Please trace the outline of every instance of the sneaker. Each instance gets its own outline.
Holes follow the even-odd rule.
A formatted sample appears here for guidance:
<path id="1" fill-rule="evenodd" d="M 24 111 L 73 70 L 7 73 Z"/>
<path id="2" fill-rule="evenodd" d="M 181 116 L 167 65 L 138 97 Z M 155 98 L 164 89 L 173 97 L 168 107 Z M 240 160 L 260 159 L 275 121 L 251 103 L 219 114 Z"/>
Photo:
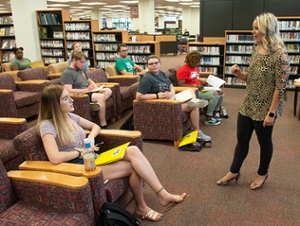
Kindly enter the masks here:
<path id="1" fill-rule="evenodd" d="M 90 106 L 91 110 L 94 111 L 99 111 L 101 108 L 101 104 L 97 103 L 92 103 L 91 101 Z"/>
<path id="2" fill-rule="evenodd" d="M 197 139 L 198 139 L 202 140 L 207 141 L 211 140 L 211 137 L 206 135 L 200 130 L 198 133 Z"/>
<path id="3" fill-rule="evenodd" d="M 211 119 L 206 119 L 204 120 L 204 124 L 209 125 L 219 125 L 221 122 L 213 117 L 209 118 Z"/>
<path id="4" fill-rule="evenodd" d="M 208 105 L 208 101 L 207 100 L 199 99 L 192 99 L 194 100 L 190 100 L 188 103 L 189 106 L 192 107 L 203 108 L 207 106 Z"/>
<path id="5" fill-rule="evenodd" d="M 221 118 L 219 113 L 214 113 L 213 116 L 216 120 L 221 121 L 223 119 Z"/>

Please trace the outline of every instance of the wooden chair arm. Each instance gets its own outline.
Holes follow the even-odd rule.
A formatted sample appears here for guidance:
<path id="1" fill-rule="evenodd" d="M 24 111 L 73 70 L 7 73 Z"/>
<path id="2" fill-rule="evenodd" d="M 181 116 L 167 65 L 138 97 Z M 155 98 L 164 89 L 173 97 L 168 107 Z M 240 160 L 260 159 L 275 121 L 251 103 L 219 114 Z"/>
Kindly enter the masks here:
<path id="1" fill-rule="evenodd" d="M 47 76 L 49 77 L 61 77 L 62 72 L 55 72 L 57 73 L 52 73 Z"/>
<path id="2" fill-rule="evenodd" d="M 8 89 L 0 89 L 0 92 L 6 93 L 10 92 L 14 92 L 12 90 Z"/>
<path id="3" fill-rule="evenodd" d="M 31 182 L 47 184 L 62 187 L 71 189 L 76 190 L 80 190 L 84 188 L 88 185 L 89 182 L 87 178 L 83 177 L 76 177 L 68 175 L 50 172 L 34 171 L 30 171 L 24 170 L 26 171 L 18 170 L 15 170 L 7 172 L 8 175 L 11 180 L 15 180 Z"/>
<path id="4" fill-rule="evenodd" d="M 19 85 L 26 84 L 44 84 L 50 82 L 50 80 L 27 80 L 25 81 L 16 81 L 16 84 L 21 84 Z"/>
<path id="5" fill-rule="evenodd" d="M 181 104 L 181 101 L 177 100 L 164 99 L 160 99 L 144 100 L 136 100 L 135 98 L 134 103 L 146 102 L 144 103 L 159 103 L 174 104 Z"/>
<path id="6" fill-rule="evenodd" d="M 21 124 L 26 122 L 26 119 L 25 118 L 21 118 L 5 117 L 0 117 L 0 123 L 3 124 Z"/>
<path id="7" fill-rule="evenodd" d="M 136 78 L 137 79 L 141 76 L 137 75 L 112 75 L 114 76 L 110 76 L 109 75 L 108 80 L 113 79 L 126 79 L 131 78 L 129 79 Z"/>
<path id="8" fill-rule="evenodd" d="M 118 86 L 119 84 L 120 83 L 104 82 L 102 83 L 101 81 L 100 83 L 96 83 L 97 86 L 103 85 L 104 84 L 105 85 L 104 88 L 111 88 L 115 86 Z"/>
<path id="9" fill-rule="evenodd" d="M 29 161 L 24 161 L 20 166 L 19 164 L 19 169 L 24 170 L 28 170 L 45 171 L 58 173 L 71 175 L 76 176 L 80 176 L 88 178 L 94 178 L 98 176 L 101 172 L 101 168 L 96 166 L 96 170 L 87 172 L 84 168 L 84 165 L 79 164 L 65 163 L 56 164 L 56 165 L 48 161 L 31 161 L 27 160 Z"/>
<path id="10" fill-rule="evenodd" d="M 176 86 L 175 88 L 174 86 L 176 94 L 177 92 L 181 92 L 186 90 L 189 89 L 195 92 L 198 91 L 198 88 L 196 87 L 180 86 Z"/>
<path id="11" fill-rule="evenodd" d="M 101 130 L 99 134 L 99 135 L 104 136 L 111 136 L 128 137 L 129 139 L 132 138 L 137 138 L 141 136 L 142 136 L 142 134 L 141 132 L 136 130 L 131 131 L 117 130 L 107 129 L 105 130 Z M 90 133 L 90 131 L 89 130 L 85 130 L 86 135 L 89 135 Z"/>

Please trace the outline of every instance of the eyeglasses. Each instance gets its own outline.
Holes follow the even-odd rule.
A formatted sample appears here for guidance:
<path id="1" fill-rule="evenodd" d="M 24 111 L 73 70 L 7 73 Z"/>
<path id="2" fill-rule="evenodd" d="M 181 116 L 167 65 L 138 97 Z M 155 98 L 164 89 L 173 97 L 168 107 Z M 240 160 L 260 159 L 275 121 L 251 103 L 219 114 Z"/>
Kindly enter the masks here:
<path id="1" fill-rule="evenodd" d="M 156 62 L 148 63 L 148 65 L 152 66 L 153 65 L 157 65 L 161 62 L 158 61 Z"/>
<path id="2" fill-rule="evenodd" d="M 127 48 L 126 50 L 119 51 L 122 52 L 128 52 Z"/>

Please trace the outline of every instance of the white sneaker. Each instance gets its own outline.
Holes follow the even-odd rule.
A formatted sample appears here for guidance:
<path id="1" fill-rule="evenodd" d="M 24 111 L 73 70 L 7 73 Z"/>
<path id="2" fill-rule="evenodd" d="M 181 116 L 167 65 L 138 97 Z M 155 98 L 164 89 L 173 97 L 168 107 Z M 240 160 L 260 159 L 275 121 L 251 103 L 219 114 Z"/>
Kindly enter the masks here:
<path id="1" fill-rule="evenodd" d="M 192 107 L 203 108 L 207 106 L 208 105 L 208 101 L 207 100 L 199 99 L 192 99 L 194 100 L 190 100 L 188 103 L 189 106 Z"/>
<path id="2" fill-rule="evenodd" d="M 206 135 L 200 130 L 199 132 L 198 130 L 198 134 L 197 138 L 202 140 L 207 141 L 211 140 L 211 137 Z"/>
<path id="3" fill-rule="evenodd" d="M 101 104 L 97 103 L 92 103 L 91 101 L 90 106 L 91 110 L 94 111 L 99 111 L 101 108 Z"/>

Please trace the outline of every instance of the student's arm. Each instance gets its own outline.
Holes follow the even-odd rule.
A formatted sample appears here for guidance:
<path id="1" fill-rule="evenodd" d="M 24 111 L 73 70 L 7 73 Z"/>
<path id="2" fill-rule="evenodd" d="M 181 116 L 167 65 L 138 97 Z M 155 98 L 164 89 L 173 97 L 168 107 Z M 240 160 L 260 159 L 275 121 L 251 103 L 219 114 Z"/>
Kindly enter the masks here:
<path id="1" fill-rule="evenodd" d="M 95 137 L 99 135 L 101 129 L 100 128 L 98 125 L 84 118 L 80 117 L 79 125 L 84 129 L 89 130 L 91 131 L 88 137 L 90 139 L 91 143 L 91 147 L 95 147 L 94 146 Z"/>

